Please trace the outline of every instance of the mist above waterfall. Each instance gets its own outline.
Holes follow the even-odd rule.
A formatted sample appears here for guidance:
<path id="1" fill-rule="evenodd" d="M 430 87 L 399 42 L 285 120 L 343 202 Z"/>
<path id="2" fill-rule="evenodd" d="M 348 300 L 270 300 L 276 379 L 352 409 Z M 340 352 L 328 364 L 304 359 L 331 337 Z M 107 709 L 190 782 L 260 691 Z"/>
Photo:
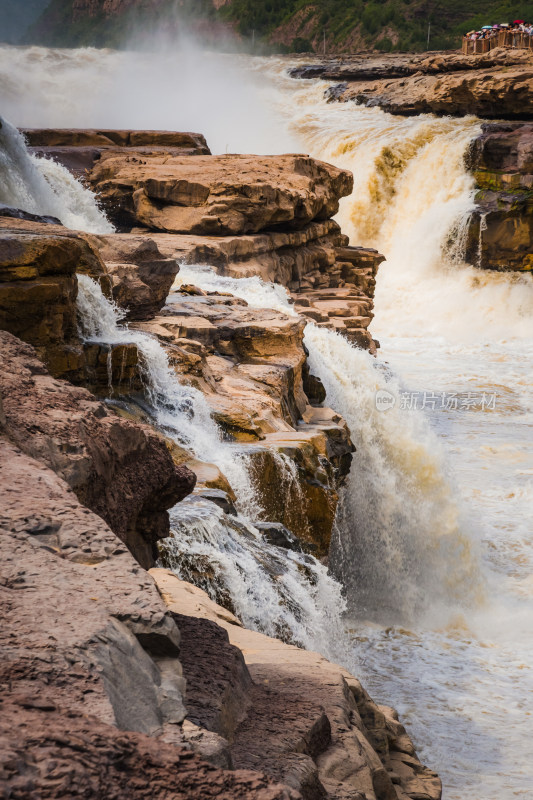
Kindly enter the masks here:
<path id="1" fill-rule="evenodd" d="M 87 48 L 76 50 L 50 50 L 38 47 L 22 48 L 0 47 L 0 109 L 18 127 L 88 127 L 179 130 L 203 133 L 213 152 L 283 153 L 299 150 L 297 140 L 286 132 L 271 101 L 277 89 L 259 69 L 249 69 L 245 58 L 203 51 L 193 38 L 181 37 L 177 43 L 164 38 L 139 51 L 116 51 Z"/>

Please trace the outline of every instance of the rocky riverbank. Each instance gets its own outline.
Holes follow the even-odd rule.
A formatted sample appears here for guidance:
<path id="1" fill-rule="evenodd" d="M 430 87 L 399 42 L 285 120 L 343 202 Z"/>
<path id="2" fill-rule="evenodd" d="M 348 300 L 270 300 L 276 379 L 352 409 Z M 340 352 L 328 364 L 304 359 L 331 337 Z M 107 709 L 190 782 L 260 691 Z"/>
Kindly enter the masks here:
<path id="1" fill-rule="evenodd" d="M 132 331 L 147 334 L 162 347 L 181 384 L 201 391 L 228 444 L 247 449 L 262 510 L 262 535 L 286 554 L 288 547 L 327 557 L 340 487 L 355 456 L 346 422 L 325 405 L 325 390 L 310 368 L 302 335 L 307 318 L 374 352 L 377 345 L 369 334 L 376 272 L 382 257 L 374 251 L 351 247 L 332 217 L 352 187 L 351 174 L 304 156 L 210 156 L 204 139 L 196 134 L 95 131 L 31 131 L 31 146 L 63 163 L 94 188 L 117 227 L 117 233 L 91 237 L 5 207 L 0 214 L 0 480 L 2 545 L 3 680 L 0 775 L 10 798 L 128 797 L 359 798 L 369 800 L 440 799 L 440 780 L 419 762 L 412 744 L 394 712 L 374 704 L 354 677 L 316 655 L 245 629 L 234 615 L 164 569 L 151 570 L 170 531 L 168 510 L 179 501 L 213 503 L 226 515 L 235 515 L 233 487 L 218 466 L 200 460 L 158 426 L 148 412 L 145 358 L 134 341 L 112 343 L 82 336 L 78 322 L 79 274 L 92 278 L 124 310 Z M 210 263 L 221 275 L 277 281 L 291 292 L 294 313 L 250 307 L 241 298 L 174 282 L 181 264 Z M 293 493 L 289 498 L 279 464 L 292 463 Z"/>
<path id="2" fill-rule="evenodd" d="M 369 107 L 379 107 L 391 114 L 411 116 L 426 113 L 442 115 L 463 116 L 471 114 L 488 119 L 532 119 L 533 61 L 529 51 L 499 48 L 481 56 L 466 56 L 458 53 L 442 52 L 415 55 L 405 54 L 362 54 L 338 58 L 318 59 L 292 69 L 291 73 L 294 78 L 320 78 L 333 83 L 326 91 L 326 100 L 344 102 L 353 101 Z"/>

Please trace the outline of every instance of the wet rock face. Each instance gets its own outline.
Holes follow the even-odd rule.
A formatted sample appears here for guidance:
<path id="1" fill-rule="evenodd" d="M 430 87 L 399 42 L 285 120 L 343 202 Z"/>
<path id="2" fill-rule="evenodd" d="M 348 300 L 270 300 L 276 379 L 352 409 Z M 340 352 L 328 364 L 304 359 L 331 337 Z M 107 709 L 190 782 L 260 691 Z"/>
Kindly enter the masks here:
<path id="1" fill-rule="evenodd" d="M 354 101 L 369 106 L 377 106 L 390 113 L 408 116 L 429 113 L 458 116 L 472 114 L 489 119 L 532 119 L 533 63 L 530 52 L 524 50 L 510 51 L 498 48 L 482 56 L 465 56 L 460 54 L 442 53 L 412 55 L 398 54 L 376 57 L 372 55 L 348 57 L 338 60 L 326 59 L 320 64 L 298 67 L 292 71 L 293 76 L 299 78 L 321 77 L 337 83 L 327 90 L 326 97 L 329 101 Z"/>
<path id="2" fill-rule="evenodd" d="M 501 270 L 531 271 L 533 267 L 533 125 L 529 123 L 491 123 L 483 125 L 483 132 L 472 144 L 467 156 L 467 164 L 475 176 L 478 191 L 475 199 L 476 207 L 469 224 L 466 259 L 483 268 Z"/>
<path id="3" fill-rule="evenodd" d="M 339 199 L 352 191 L 353 181 L 350 173 L 305 156 L 203 156 L 176 157 L 156 156 L 132 158 L 110 154 L 101 159 L 89 175 L 90 184 L 98 194 L 111 219 L 120 226 L 130 227 L 140 225 L 152 230 L 183 234 L 218 235 L 240 235 L 283 226 L 289 229 L 300 229 L 313 220 L 325 220 L 337 213 Z"/>
<path id="4" fill-rule="evenodd" d="M 143 566 L 150 567 L 156 558 L 156 541 L 169 535 L 169 524 L 167 510 L 194 489 L 195 475 L 184 466 L 176 466 L 163 440 L 147 427 L 128 422 L 111 413 L 87 391 L 51 377 L 32 349 L 6 332 L 0 332 L 0 393 L 3 397 L 4 431 L 21 450 L 45 463 L 67 482 L 81 502 L 105 520 Z"/>
<path id="5" fill-rule="evenodd" d="M 103 263 L 84 238 L 57 226 L 0 218 L 0 328 L 9 330 L 15 335 L 32 344 L 54 375 L 73 377 L 83 371 L 84 360 L 82 346 L 78 337 L 76 306 L 77 289 L 76 270 L 80 267 L 97 274 L 104 272 Z"/>
<path id="6" fill-rule="evenodd" d="M 349 472 L 353 448 L 348 430 L 342 418 L 329 409 L 310 407 L 304 388 L 303 370 L 306 360 L 303 339 L 304 322 L 301 318 L 265 309 L 250 308 L 244 301 L 235 297 L 203 292 L 185 286 L 185 291 L 172 293 L 164 311 L 152 321 L 134 324 L 146 332 L 156 335 L 165 346 L 172 364 L 183 380 L 202 390 L 216 420 L 228 438 L 240 443 L 249 457 L 258 499 L 264 510 L 263 520 L 282 523 L 320 556 L 327 555 L 338 498 L 337 489 Z M 201 468 L 191 462 L 190 467 L 204 480 Z"/>

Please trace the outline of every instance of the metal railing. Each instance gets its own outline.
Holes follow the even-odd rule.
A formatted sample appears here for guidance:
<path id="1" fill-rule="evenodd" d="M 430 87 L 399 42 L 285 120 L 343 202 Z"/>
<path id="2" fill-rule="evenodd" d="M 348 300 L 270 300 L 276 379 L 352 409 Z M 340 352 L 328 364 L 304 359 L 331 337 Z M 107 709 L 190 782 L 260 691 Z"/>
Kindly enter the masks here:
<path id="1" fill-rule="evenodd" d="M 498 47 L 502 47 L 533 50 L 533 36 L 527 33 L 502 31 L 499 31 L 487 37 L 474 40 L 467 37 L 463 37 L 462 51 L 464 55 L 475 55 L 487 53 Z"/>

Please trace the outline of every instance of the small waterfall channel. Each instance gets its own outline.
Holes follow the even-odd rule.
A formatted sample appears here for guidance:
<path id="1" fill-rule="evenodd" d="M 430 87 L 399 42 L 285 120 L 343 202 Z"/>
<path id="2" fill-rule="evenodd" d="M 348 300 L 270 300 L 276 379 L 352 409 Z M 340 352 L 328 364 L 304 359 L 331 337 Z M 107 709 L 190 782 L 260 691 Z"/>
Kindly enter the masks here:
<path id="1" fill-rule="evenodd" d="M 72 176 L 67 169 L 50 159 L 36 157 L 28 151 L 24 138 L 18 130 L 4 119 L 0 117 L 0 204 L 19 209 L 34 214 L 56 217 L 66 226 L 70 228 L 96 234 L 111 233 L 115 229 L 97 205 L 95 195 Z"/>
<path id="2" fill-rule="evenodd" d="M 340 584 L 328 574 L 326 567 L 310 555 L 270 544 L 254 524 L 259 510 L 255 498 L 246 455 L 237 445 L 224 441 L 201 392 L 180 382 L 169 364 L 165 350 L 155 337 L 129 328 L 123 322 L 123 312 L 104 296 L 98 284 L 88 276 L 78 275 L 79 289 L 78 302 L 80 331 L 86 341 L 107 345 L 136 344 L 140 355 L 140 366 L 150 413 L 154 424 L 194 458 L 216 465 L 228 480 L 237 498 L 236 514 L 228 513 L 200 494 L 193 494 L 171 510 L 172 537 L 162 542 L 163 562 L 185 580 L 190 580 L 205 589 L 214 599 L 230 608 L 246 626 L 320 652 L 330 659 L 346 663 L 348 650 L 342 619 L 345 604 Z M 290 470 L 286 465 L 281 475 L 281 484 Z"/>

